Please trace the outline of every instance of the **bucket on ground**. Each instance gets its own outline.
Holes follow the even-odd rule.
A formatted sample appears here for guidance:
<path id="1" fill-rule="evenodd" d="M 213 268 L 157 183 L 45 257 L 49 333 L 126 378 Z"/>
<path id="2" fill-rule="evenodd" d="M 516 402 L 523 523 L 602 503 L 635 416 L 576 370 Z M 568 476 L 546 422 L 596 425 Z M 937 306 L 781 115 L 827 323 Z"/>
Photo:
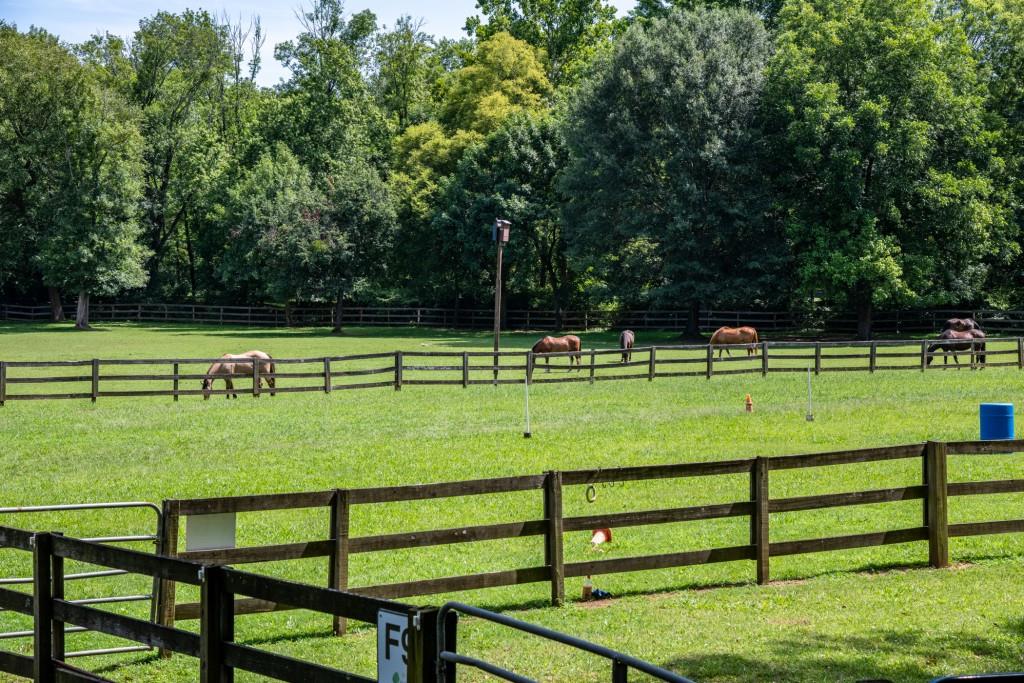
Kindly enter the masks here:
<path id="1" fill-rule="evenodd" d="M 1010 403 L 982 403 L 979 410 L 980 426 L 980 439 L 985 440 L 1012 440 L 1014 436 L 1014 405 Z"/>

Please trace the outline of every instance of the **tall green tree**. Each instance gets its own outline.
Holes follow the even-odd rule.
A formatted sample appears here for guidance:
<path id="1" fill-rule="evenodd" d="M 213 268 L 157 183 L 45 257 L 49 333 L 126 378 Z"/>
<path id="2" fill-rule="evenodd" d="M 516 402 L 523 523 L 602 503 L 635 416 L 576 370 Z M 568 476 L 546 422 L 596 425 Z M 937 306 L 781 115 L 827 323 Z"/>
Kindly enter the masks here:
<path id="1" fill-rule="evenodd" d="M 443 72 L 439 61 L 433 53 L 433 39 L 422 31 L 423 20 L 414 20 L 408 15 L 398 19 L 392 30 L 383 32 L 376 41 L 375 64 L 372 86 L 382 110 L 395 119 L 399 131 L 403 131 L 410 125 L 428 120 L 433 110 L 433 85 Z"/>
<path id="2" fill-rule="evenodd" d="M 503 31 L 478 44 L 465 65 L 445 78 L 442 110 L 440 119 L 449 130 L 470 130 L 485 134 L 497 129 L 504 120 L 516 112 L 536 111 L 545 107 L 553 90 L 534 48 Z"/>
<path id="3" fill-rule="evenodd" d="M 141 156 L 138 112 L 53 37 L 39 30 L 23 36 L 12 29 L 0 29 L 0 142 L 3 169 L 0 184 L 0 236 L 34 265 L 46 285 L 78 293 L 77 328 L 88 329 L 90 295 L 110 295 L 145 285 L 144 249 L 138 244 Z"/>
<path id="4" fill-rule="evenodd" d="M 980 82 L 985 86 L 987 122 L 999 133 L 998 150 L 1005 164 L 999 177 L 1000 184 L 1008 194 L 1007 201 L 1014 213 L 1014 222 L 1019 228 L 1024 225 L 1024 0 L 943 0 L 940 4 L 943 14 L 965 30 L 978 65 Z M 1024 265 L 1019 254 L 1013 259 L 993 259 L 993 272 L 985 291 L 988 304 L 1019 306 L 1024 300 Z"/>
<path id="5" fill-rule="evenodd" d="M 204 196 L 201 191 L 208 183 L 208 178 L 197 177 L 190 171 L 222 167 L 222 138 L 209 123 L 216 118 L 216 106 L 223 83 L 235 71 L 228 26 L 219 23 L 208 12 L 187 10 L 180 14 L 162 12 L 142 20 L 127 57 L 134 70 L 126 78 L 130 98 L 142 111 L 142 131 L 144 136 L 143 223 L 146 242 L 152 254 L 148 264 L 151 293 L 158 296 L 179 296 L 186 290 L 181 285 L 182 277 L 176 272 L 181 262 L 175 247 L 190 215 L 200 212 L 198 203 Z M 216 155 L 207 163 L 193 163 L 197 156 Z"/>
<path id="6" fill-rule="evenodd" d="M 471 301 L 480 301 L 482 294 L 491 290 L 494 279 L 494 247 L 491 237 L 491 225 L 498 216 L 513 223 L 513 241 L 505 252 L 506 286 L 511 299 L 528 306 L 539 305 L 552 308 L 560 325 L 562 315 L 576 292 L 576 278 L 569 261 L 559 210 L 562 200 L 558 187 L 558 179 L 568 157 L 559 124 L 551 116 L 519 114 L 511 118 L 483 144 L 471 148 L 459 164 L 458 171 L 446 186 L 434 224 L 443 266 L 435 271 L 434 277 L 449 284 L 457 294 Z"/>
<path id="7" fill-rule="evenodd" d="M 683 306 L 695 310 L 704 305 L 777 300 L 784 283 L 785 245 L 774 223 L 767 219 L 767 195 L 761 175 L 763 144 L 759 118 L 765 66 L 772 46 L 761 20 L 743 10 L 697 10 L 633 25 L 618 43 L 614 54 L 598 65 L 593 78 L 584 84 L 569 111 L 566 130 L 571 159 L 564 180 L 565 206 L 563 220 L 571 247 L 580 264 L 604 283 L 605 297 L 625 305 Z"/>
<path id="8" fill-rule="evenodd" d="M 829 301 L 857 309 L 859 336 L 870 337 L 873 308 L 877 306 L 971 301 L 981 294 L 991 256 L 1008 250 L 1013 233 L 992 175 L 1003 164 L 995 152 L 996 141 L 986 125 L 983 90 L 966 36 L 951 22 L 934 17 L 929 0 L 803 0 L 789 4 L 782 10 L 777 52 L 769 65 L 768 115 L 772 125 L 772 156 L 778 163 L 772 174 L 797 259 L 796 275 L 806 296 L 821 291 Z"/>
<path id="9" fill-rule="evenodd" d="M 664 17 L 674 10 L 692 10 L 700 8 L 733 8 L 750 10 L 759 16 L 770 26 L 774 25 L 775 20 L 783 5 L 786 0 L 638 0 L 631 11 L 631 16 L 646 19 Z"/>
<path id="10" fill-rule="evenodd" d="M 293 41 L 287 41 L 276 46 L 275 55 L 291 72 L 291 78 L 280 87 L 280 100 L 273 114 L 268 137 L 285 142 L 319 182 L 336 172 L 350 158 L 369 159 L 382 169 L 387 163 L 388 132 L 384 119 L 363 76 L 363 71 L 369 69 L 368 43 L 375 29 L 375 19 L 365 13 L 346 18 L 343 4 L 336 0 L 314 0 L 313 5 L 302 14 L 304 31 Z"/>
<path id="11" fill-rule="evenodd" d="M 549 81 L 557 86 L 575 82 L 603 42 L 608 40 L 616 30 L 616 12 L 614 6 L 601 0 L 477 0 L 477 7 L 488 21 L 484 22 L 479 16 L 471 16 L 466 23 L 466 31 L 484 41 L 504 31 L 542 50 Z"/>

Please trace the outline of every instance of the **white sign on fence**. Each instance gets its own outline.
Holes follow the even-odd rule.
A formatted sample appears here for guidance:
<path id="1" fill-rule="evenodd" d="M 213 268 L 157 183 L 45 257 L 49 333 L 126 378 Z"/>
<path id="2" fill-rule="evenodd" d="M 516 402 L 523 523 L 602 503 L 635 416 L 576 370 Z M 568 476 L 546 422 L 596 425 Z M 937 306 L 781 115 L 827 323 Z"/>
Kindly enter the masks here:
<path id="1" fill-rule="evenodd" d="M 224 513 L 219 514 L 191 515 L 186 517 L 186 551 L 197 551 L 236 548 L 236 513 Z"/>
<path id="2" fill-rule="evenodd" d="M 378 667 L 377 683 L 407 683 L 408 675 L 409 616 L 405 614 L 383 610 L 379 610 L 377 627 L 378 641 L 377 657 Z"/>

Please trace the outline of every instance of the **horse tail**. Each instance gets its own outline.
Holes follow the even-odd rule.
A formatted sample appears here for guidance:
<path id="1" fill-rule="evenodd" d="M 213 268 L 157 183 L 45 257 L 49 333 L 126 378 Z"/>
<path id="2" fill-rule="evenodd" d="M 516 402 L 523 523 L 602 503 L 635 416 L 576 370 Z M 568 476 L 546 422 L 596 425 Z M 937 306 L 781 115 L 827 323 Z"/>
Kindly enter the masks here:
<path id="1" fill-rule="evenodd" d="M 538 353 L 538 348 L 541 344 L 543 340 L 544 339 L 541 339 L 536 342 L 531 348 L 531 352 L 534 353 Z"/>

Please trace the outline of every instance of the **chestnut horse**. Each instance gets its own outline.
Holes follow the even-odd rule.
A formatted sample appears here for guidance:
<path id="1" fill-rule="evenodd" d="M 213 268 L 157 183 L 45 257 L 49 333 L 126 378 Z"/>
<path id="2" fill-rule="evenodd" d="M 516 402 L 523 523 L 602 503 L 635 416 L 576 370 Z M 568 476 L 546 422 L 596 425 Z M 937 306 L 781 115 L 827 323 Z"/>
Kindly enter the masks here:
<path id="1" fill-rule="evenodd" d="M 635 342 L 635 333 L 631 330 L 625 330 L 620 334 L 619 341 L 619 347 L 622 351 L 622 362 L 627 364 L 631 359 L 631 351 Z"/>
<path id="2" fill-rule="evenodd" d="M 711 335 L 710 344 L 714 346 L 737 345 L 746 345 L 748 355 L 757 355 L 757 345 L 759 341 L 758 334 L 755 328 L 747 326 L 736 328 L 726 327 L 722 326 Z M 724 350 L 729 356 L 731 354 L 728 348 L 719 348 L 718 353 L 720 359 Z"/>
<path id="3" fill-rule="evenodd" d="M 968 331 L 961 331 L 953 329 L 946 329 L 938 336 L 939 342 L 932 344 L 928 347 L 928 356 L 926 364 L 930 365 L 933 359 L 931 354 L 938 350 L 943 352 L 944 365 L 948 365 L 948 354 L 952 352 L 956 366 L 960 366 L 957 351 L 966 351 L 971 353 L 971 364 L 977 362 L 984 366 L 986 359 L 985 333 L 979 329 L 972 329 Z"/>
<path id="4" fill-rule="evenodd" d="M 568 353 L 575 352 L 569 358 L 570 371 L 572 368 L 574 358 L 579 370 L 581 367 L 581 342 L 580 338 L 574 335 L 567 335 L 562 337 L 545 336 L 533 345 L 532 352 L 536 354 L 557 353 Z M 550 358 L 545 356 L 546 371 L 550 371 L 549 363 Z"/>
<path id="5" fill-rule="evenodd" d="M 224 354 L 221 360 L 212 364 L 207 371 L 202 383 L 202 389 L 204 393 L 204 399 L 209 399 L 215 379 L 220 378 L 224 380 L 227 392 L 226 398 L 237 398 L 237 394 L 234 389 L 233 382 L 233 377 L 252 377 L 254 373 L 254 366 L 258 365 L 259 379 L 259 386 L 262 387 L 262 381 L 266 379 L 271 395 L 276 395 L 275 378 L 266 375 L 272 375 L 275 371 L 275 366 L 270 355 L 258 350 L 253 350 L 240 354 Z M 234 360 L 245 360 L 256 359 L 252 362 L 230 362 Z"/>

